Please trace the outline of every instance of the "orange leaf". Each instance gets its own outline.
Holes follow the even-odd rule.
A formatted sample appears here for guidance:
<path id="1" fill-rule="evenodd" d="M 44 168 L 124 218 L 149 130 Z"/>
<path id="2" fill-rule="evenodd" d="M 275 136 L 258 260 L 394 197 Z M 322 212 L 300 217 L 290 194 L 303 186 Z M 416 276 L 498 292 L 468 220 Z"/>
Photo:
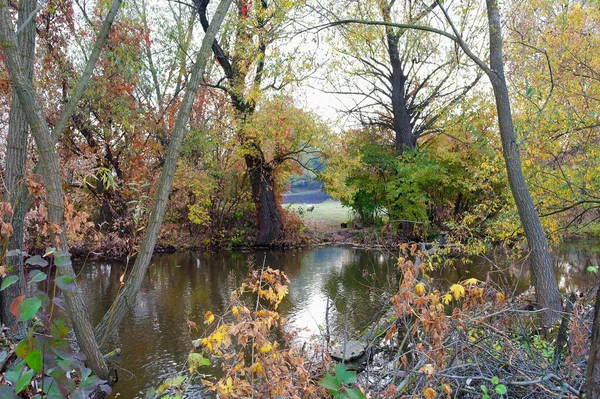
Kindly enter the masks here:
<path id="1" fill-rule="evenodd" d="M 24 295 L 21 295 L 16 297 L 13 301 L 10 306 L 10 313 L 16 317 L 17 318 L 19 318 L 19 309 L 24 299 Z"/>
<path id="2" fill-rule="evenodd" d="M 436 395 L 436 391 L 429 387 L 430 388 L 425 388 L 422 392 L 422 393 L 425 398 L 426 399 L 434 399 Z"/>

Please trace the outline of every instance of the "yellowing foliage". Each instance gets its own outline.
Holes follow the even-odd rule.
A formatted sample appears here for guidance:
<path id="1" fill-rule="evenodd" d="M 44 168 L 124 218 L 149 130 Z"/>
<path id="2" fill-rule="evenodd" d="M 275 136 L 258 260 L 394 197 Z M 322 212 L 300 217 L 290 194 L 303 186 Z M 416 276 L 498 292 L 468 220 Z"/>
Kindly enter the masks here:
<path id="1" fill-rule="evenodd" d="M 458 284 L 453 284 L 450 288 L 450 290 L 455 299 L 458 300 L 465 296 L 465 289 L 462 285 Z"/>

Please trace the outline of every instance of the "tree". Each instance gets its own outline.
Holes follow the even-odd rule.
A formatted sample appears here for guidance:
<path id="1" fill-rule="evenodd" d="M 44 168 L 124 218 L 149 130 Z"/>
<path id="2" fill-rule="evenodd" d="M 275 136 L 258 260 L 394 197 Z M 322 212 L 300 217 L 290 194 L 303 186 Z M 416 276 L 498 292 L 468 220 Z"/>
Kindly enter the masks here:
<path id="1" fill-rule="evenodd" d="M 13 210 L 12 227 L 12 234 L 7 248 L 9 252 L 14 250 L 23 248 L 23 240 L 24 216 L 26 212 L 26 186 L 23 181 L 25 175 L 27 155 L 28 123 L 15 92 L 11 98 L 6 160 L 5 185 L 5 202 L 10 203 Z M 25 78 L 31 84 L 33 76 L 35 47 L 35 23 L 31 20 L 25 24 L 31 15 L 35 21 L 36 12 L 36 0 L 22 0 L 19 4 L 17 24 L 22 30 L 18 38 L 18 45 L 20 49 L 20 60 Z M 26 326 L 18 321 L 10 311 L 10 307 L 14 299 L 23 294 L 25 277 L 22 256 L 6 256 L 6 268 L 12 270 L 11 274 L 19 277 L 19 283 L 12 285 L 1 293 L 1 304 L 0 323 L 12 330 L 18 322 L 15 338 L 22 339 L 26 332 Z"/>
<path id="2" fill-rule="evenodd" d="M 57 156 L 54 146 L 57 137 L 69 118 L 74 106 L 81 96 L 93 70 L 101 49 L 120 6 L 122 0 L 115 0 L 112 4 L 76 89 L 64 110 L 54 132 L 51 132 L 35 94 L 31 81 L 26 78 L 19 54 L 19 49 L 7 4 L 0 4 L 0 37 L 5 66 L 10 76 L 13 89 L 29 125 L 37 147 L 42 173 L 45 179 L 48 220 L 52 234 L 52 243 L 68 258 L 68 247 L 64 217 L 64 201 Z M 77 289 L 65 293 L 66 300 L 77 339 L 90 367 L 101 378 L 108 378 L 108 367 L 94 339 L 84 303 Z M 75 276 L 69 260 L 67 266 L 58 270 L 73 282 Z M 13 219 L 22 218 L 16 223 L 22 223 L 26 206 L 22 215 L 14 214 Z M 19 282 L 24 285 L 24 278 Z"/>
<path id="3" fill-rule="evenodd" d="M 472 52 L 453 23 L 448 13 L 439 0 L 437 4 L 453 33 L 425 25 L 405 24 L 358 20 L 340 20 L 328 25 L 336 25 L 352 23 L 389 26 L 406 29 L 415 29 L 439 34 L 455 42 L 484 72 L 491 82 L 494 94 L 503 154 L 509 184 L 525 233 L 530 253 L 530 267 L 532 272 L 538 305 L 543 309 L 543 323 L 549 326 L 554 324 L 557 320 L 562 307 L 562 301 L 555 278 L 550 251 L 545 233 L 524 176 L 520 156 L 519 143 L 515 136 L 509 93 L 504 74 L 503 43 L 499 9 L 496 0 L 486 0 L 488 24 L 490 35 L 489 43 L 490 61 L 489 66 Z"/>
<path id="4" fill-rule="evenodd" d="M 356 25 L 339 27 L 331 41 L 335 52 L 330 69 L 335 70 L 332 80 L 342 80 L 331 91 L 344 94 L 352 94 L 357 104 L 347 111 L 356 116 L 362 125 L 381 127 L 393 131 L 396 153 L 401 154 L 404 149 L 412 150 L 416 148 L 418 139 L 426 132 L 430 132 L 441 117 L 480 80 L 481 73 L 473 73 L 473 65 L 465 64 L 464 56 L 451 46 L 447 46 L 439 36 L 414 30 L 395 28 L 389 25 L 377 26 Z M 368 2 L 349 2 L 335 8 L 336 19 L 345 19 L 353 16 L 357 19 L 381 18 L 385 23 L 404 22 L 408 24 L 425 23 L 435 23 L 435 3 L 428 6 L 423 3 L 411 2 L 398 3 L 394 0 Z M 472 37 L 476 35 L 475 24 L 465 28 L 468 12 L 461 19 L 463 29 L 470 30 Z M 340 79 L 340 69 L 345 76 Z"/>
<path id="5" fill-rule="evenodd" d="M 228 10 L 232 0 L 221 0 L 203 39 L 202 45 L 196 57 L 196 61 L 188 82 L 171 136 L 167 154 L 165 159 L 147 228 L 133 267 L 125 285 L 94 331 L 97 342 L 103 344 L 108 336 L 116 330 L 134 302 L 146 274 L 163 220 L 169 195 L 175 172 L 180 149 L 186 132 L 191 110 L 204 74 L 211 49 L 211 45 Z"/>
<path id="6" fill-rule="evenodd" d="M 524 144 L 525 173 L 532 188 L 532 193 L 547 232 L 557 238 L 566 232 L 592 232 L 598 219 L 598 181 L 600 169 L 598 131 L 599 121 L 598 108 L 600 68 L 597 55 L 600 50 L 599 36 L 596 28 L 600 22 L 600 14 L 597 6 L 588 2 L 569 1 L 559 4 L 541 0 L 529 2 L 507 12 L 511 17 L 508 22 L 509 44 L 511 83 L 514 93 L 516 136 Z"/>
<path id="7" fill-rule="evenodd" d="M 247 171 L 252 189 L 252 196 L 256 209 L 258 231 L 255 243 L 258 246 L 271 246 L 283 237 L 283 224 L 280 207 L 277 200 L 274 165 L 267 160 L 259 141 L 247 132 L 246 125 L 257 108 L 259 100 L 266 89 L 279 89 L 293 81 L 290 65 L 278 62 L 276 55 L 278 50 L 274 45 L 281 37 L 290 15 L 297 7 L 296 1 L 277 3 L 264 0 L 256 1 L 243 0 L 236 3 L 237 7 L 235 18 L 231 23 L 234 32 L 225 43 L 231 47 L 226 51 L 217 40 L 212 47 L 213 53 L 223 73 L 223 78 L 214 86 L 226 92 L 230 98 L 231 104 L 235 112 L 237 138 L 243 152 Z M 194 0 L 203 29 L 207 30 L 208 24 L 206 16 L 209 0 Z M 296 75 L 302 73 L 298 68 Z"/>
<path id="8" fill-rule="evenodd" d="M 52 240 L 61 252 L 63 257 L 69 258 L 64 219 L 63 193 L 53 137 L 31 85 L 24 78 L 18 57 L 18 48 L 8 9 L 6 4 L 0 4 L 0 36 L 5 64 L 10 75 L 13 87 L 23 108 L 36 142 L 43 174 L 45 180 L 48 205 L 48 218 L 53 235 Z M 186 98 L 176 125 L 174 137 L 178 138 L 170 148 L 156 204 L 150 223 L 151 228 L 146 236 L 145 244 L 142 248 L 147 257 L 139 256 L 146 260 L 144 271 L 147 267 L 164 213 L 164 208 L 177 158 L 177 142 L 180 146 L 195 91 L 199 85 L 211 44 L 231 1 L 224 0 L 220 6 L 210 29 L 203 42 L 203 50 L 199 53 L 190 88 L 186 93 Z M 108 378 L 108 369 L 92 330 L 87 313 L 78 289 L 64 293 L 79 344 L 86 356 L 88 364 L 100 378 Z M 75 275 L 69 261 L 66 266 L 58 269 L 74 282 Z M 109 14 L 113 18 L 121 3 L 116 0 Z M 114 309 L 127 309 L 127 305 L 117 301 Z M 125 286 L 131 292 L 131 283 Z M 136 278 L 131 281 L 137 282 Z"/>

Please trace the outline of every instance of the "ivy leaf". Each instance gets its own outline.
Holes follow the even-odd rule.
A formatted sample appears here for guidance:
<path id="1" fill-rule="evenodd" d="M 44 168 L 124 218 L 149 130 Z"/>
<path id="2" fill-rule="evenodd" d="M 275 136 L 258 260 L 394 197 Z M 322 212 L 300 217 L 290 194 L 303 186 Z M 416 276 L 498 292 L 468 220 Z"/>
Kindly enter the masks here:
<path id="1" fill-rule="evenodd" d="M 41 351 L 40 352 L 39 348 L 28 353 L 26 357 L 25 356 L 25 360 L 28 366 L 35 371 L 38 372 L 42 370 L 43 363 L 43 359 Z"/>
<path id="2" fill-rule="evenodd" d="M 27 321 L 31 319 L 39 309 L 42 303 L 40 299 L 36 298 L 26 298 L 21 304 L 19 308 L 19 316 L 22 321 Z"/>
<path id="3" fill-rule="evenodd" d="M 3 279 L 2 283 L 0 287 L 0 291 L 2 291 L 13 284 L 18 281 L 19 278 L 18 277 L 14 275 L 10 275 Z"/>
<path id="4" fill-rule="evenodd" d="M 61 289 L 64 291 L 74 291 L 76 287 L 73 281 L 73 278 L 68 276 L 60 276 L 55 279 L 55 281 L 56 285 Z"/>
<path id="5" fill-rule="evenodd" d="M 44 267 L 48 266 L 48 262 L 39 255 L 36 255 L 29 258 L 25 261 L 25 263 L 33 266 L 37 266 Z"/>
<path id="6" fill-rule="evenodd" d="M 15 393 L 17 394 L 19 393 L 29 385 L 32 379 L 35 374 L 35 370 L 28 370 L 21 375 L 16 384 L 15 389 Z"/>

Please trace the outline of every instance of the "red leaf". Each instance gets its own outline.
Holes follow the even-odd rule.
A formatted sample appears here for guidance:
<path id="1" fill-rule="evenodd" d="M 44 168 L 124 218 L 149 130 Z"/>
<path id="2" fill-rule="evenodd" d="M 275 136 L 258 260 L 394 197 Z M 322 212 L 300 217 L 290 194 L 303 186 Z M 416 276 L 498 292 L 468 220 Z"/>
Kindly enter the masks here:
<path id="1" fill-rule="evenodd" d="M 19 318 L 19 310 L 20 306 L 24 299 L 24 295 L 21 295 L 16 297 L 13 301 L 10 306 L 10 313 L 13 315 L 17 318 Z"/>

